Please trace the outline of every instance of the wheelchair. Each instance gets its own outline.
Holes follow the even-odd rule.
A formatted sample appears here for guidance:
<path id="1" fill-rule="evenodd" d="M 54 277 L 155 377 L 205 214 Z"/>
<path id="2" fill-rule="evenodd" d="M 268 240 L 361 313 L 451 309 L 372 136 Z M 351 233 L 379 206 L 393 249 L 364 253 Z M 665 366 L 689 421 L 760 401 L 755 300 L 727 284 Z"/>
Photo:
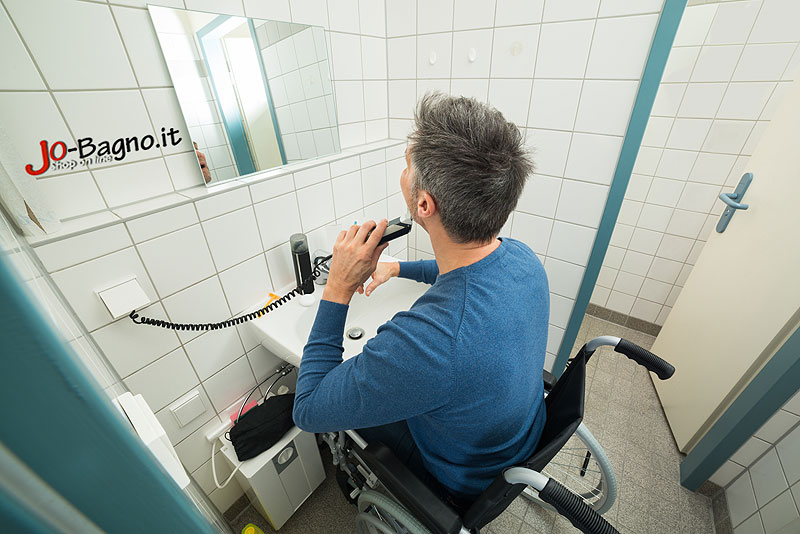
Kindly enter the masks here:
<path id="1" fill-rule="evenodd" d="M 601 336 L 587 342 L 570 361 L 560 379 L 545 371 L 543 376 L 547 419 L 538 445 L 531 457 L 521 464 L 504 469 L 491 484 L 463 513 L 459 513 L 424 484 L 380 442 L 367 443 L 353 430 L 323 434 L 322 439 L 330 446 L 333 458 L 348 486 L 350 499 L 357 504 L 356 531 L 361 534 L 480 534 L 480 529 L 496 518 L 522 493 L 561 514 L 582 532 L 589 534 L 611 534 L 619 532 L 600 515 L 610 507 L 616 495 L 616 482 L 610 465 L 601 447 L 582 424 L 587 361 L 600 346 L 608 346 L 643 366 L 663 380 L 673 375 L 674 367 L 649 351 L 627 340 L 611 336 Z M 565 445 L 580 439 L 580 454 L 565 453 Z M 588 472 L 591 476 L 589 481 L 584 480 Z M 594 461 L 595 470 L 588 465 Z"/>

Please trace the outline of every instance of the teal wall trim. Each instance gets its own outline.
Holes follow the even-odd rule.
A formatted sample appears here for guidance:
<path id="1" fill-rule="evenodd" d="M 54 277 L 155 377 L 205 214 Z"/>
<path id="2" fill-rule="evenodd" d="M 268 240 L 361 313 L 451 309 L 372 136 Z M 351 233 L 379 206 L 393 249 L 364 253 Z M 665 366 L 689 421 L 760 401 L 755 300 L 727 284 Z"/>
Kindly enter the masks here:
<path id="1" fill-rule="evenodd" d="M 137 534 L 142 532 L 213 533 L 215 529 L 149 453 L 112 403 L 46 321 L 22 288 L 24 284 L 17 279 L 4 256 L 0 254 L 0 337 L 3 346 L 0 370 L 0 440 L 6 447 L 49 485 L 102 530 L 108 532 Z M 6 515 L 0 522 L 25 526 L 24 520 Z"/>
<path id="2" fill-rule="evenodd" d="M 609 192 L 607 201 L 574 307 L 553 367 L 553 373 L 559 377 L 566 366 L 597 280 L 615 225 L 662 76 L 687 0 L 665 0 L 645 67 Z"/>
<path id="3" fill-rule="evenodd" d="M 788 400 L 797 392 L 800 381 L 800 328 L 798 328 L 778 350 L 686 457 L 680 467 L 680 479 L 683 486 L 693 491 L 699 487 L 737 450 Z"/>

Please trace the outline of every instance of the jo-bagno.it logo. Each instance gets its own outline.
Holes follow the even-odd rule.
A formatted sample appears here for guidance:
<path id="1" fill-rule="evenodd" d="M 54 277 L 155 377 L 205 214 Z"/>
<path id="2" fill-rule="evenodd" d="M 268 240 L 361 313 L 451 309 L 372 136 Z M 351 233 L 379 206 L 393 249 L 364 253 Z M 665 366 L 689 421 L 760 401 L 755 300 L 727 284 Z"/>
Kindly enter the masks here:
<path id="1" fill-rule="evenodd" d="M 162 126 L 160 134 L 160 142 L 157 141 L 156 136 L 149 134 L 142 136 L 121 137 L 113 141 L 103 141 L 95 142 L 92 137 L 82 137 L 77 140 L 77 146 L 68 148 L 64 141 L 58 141 L 50 143 L 46 140 L 40 141 L 41 161 L 34 169 L 34 164 L 27 164 L 24 169 L 29 175 L 38 176 L 50 170 L 71 170 L 77 167 L 123 160 L 131 152 L 145 151 L 155 148 L 175 146 L 181 142 L 182 138 L 178 136 L 179 130 L 172 127 L 168 129 Z M 67 154 L 77 152 L 78 159 L 66 159 Z"/>

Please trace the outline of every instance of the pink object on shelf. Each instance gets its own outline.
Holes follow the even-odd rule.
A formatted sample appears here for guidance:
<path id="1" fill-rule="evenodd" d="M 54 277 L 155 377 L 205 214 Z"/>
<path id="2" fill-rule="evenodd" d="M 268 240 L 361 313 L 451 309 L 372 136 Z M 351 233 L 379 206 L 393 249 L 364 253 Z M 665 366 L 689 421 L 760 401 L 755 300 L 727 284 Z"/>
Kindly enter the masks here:
<path id="1" fill-rule="evenodd" d="M 243 415 L 252 408 L 256 407 L 258 405 L 258 401 L 256 400 L 245 405 L 241 413 Z M 238 412 L 234 413 L 233 412 L 230 416 L 231 422 L 235 423 L 237 418 Z"/>

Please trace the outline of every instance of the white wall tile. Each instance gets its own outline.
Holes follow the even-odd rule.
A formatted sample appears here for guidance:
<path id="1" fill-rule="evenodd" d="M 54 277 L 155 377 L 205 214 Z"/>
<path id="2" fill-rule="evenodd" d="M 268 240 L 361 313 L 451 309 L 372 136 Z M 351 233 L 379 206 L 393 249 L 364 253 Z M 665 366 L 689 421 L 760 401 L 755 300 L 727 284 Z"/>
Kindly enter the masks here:
<path id="1" fill-rule="evenodd" d="M 4 76 L 0 86 L 3 90 L 44 90 L 45 86 L 30 56 L 21 41 L 4 10 L 0 14 L 0 47 L 5 51 L 0 61 L 0 66 L 3 72 L 14 72 L 15 76 Z"/>
<path id="2" fill-rule="evenodd" d="M 454 4 L 453 0 L 433 0 L 418 4 L 417 21 L 417 33 L 422 34 L 448 31 L 452 30 L 453 24 L 453 16 Z"/>
<path id="3" fill-rule="evenodd" d="M 675 261 L 681 262 L 685 261 L 694 243 L 692 239 L 666 234 L 662 238 L 656 254 L 657 256 Z"/>
<path id="4" fill-rule="evenodd" d="M 619 249 L 624 253 L 624 258 L 621 262 L 621 270 L 634 274 L 642 276 L 646 275 L 653 260 L 653 256 L 630 250 Z"/>
<path id="5" fill-rule="evenodd" d="M 381 164 L 365 168 L 361 171 L 362 189 L 365 205 L 372 204 L 387 196 L 386 184 L 387 180 L 386 171 L 386 165 L 382 162 Z"/>
<path id="6" fill-rule="evenodd" d="M 778 532 L 785 527 L 790 528 L 796 528 L 800 523 L 794 521 L 799 517 L 798 510 L 792 497 L 792 494 L 788 489 L 779 496 L 760 510 L 759 514 L 761 517 L 765 531 L 770 533 L 774 532 Z"/>
<path id="7" fill-rule="evenodd" d="M 650 322 L 655 322 L 663 306 L 637 297 L 631 309 L 631 316 Z"/>
<path id="8" fill-rule="evenodd" d="M 198 379 L 183 349 L 179 348 L 133 374 L 124 380 L 126 384 L 134 394 L 141 394 L 145 399 L 151 409 L 156 412 L 177 398 L 188 389 L 199 385 Z"/>
<path id="9" fill-rule="evenodd" d="M 689 181 L 720 185 L 724 184 L 736 160 L 736 156 L 724 154 L 716 154 L 701 152 L 698 157 L 692 170 L 689 177 Z"/>
<path id="10" fill-rule="evenodd" d="M 689 84 L 677 115 L 681 117 L 694 118 L 714 118 L 727 88 L 727 83 L 693 83 Z"/>
<path id="11" fill-rule="evenodd" d="M 473 0 L 455 0 L 454 17 L 454 30 L 465 30 L 479 28 L 485 28 L 491 26 L 494 19 L 495 7 L 495 0 L 486 0 L 477 2 Z"/>
<path id="12" fill-rule="evenodd" d="M 291 258 L 291 252 L 287 241 L 281 245 L 270 250 L 265 253 L 270 273 L 274 288 L 279 289 L 278 294 L 292 284 L 295 284 L 295 278 Z"/>
<path id="13" fill-rule="evenodd" d="M 550 78 L 582 78 L 586 68 L 594 25 L 594 21 L 579 21 L 562 23 L 543 24 L 541 30 L 535 74 L 536 77 Z"/>
<path id="14" fill-rule="evenodd" d="M 300 217 L 304 231 L 309 231 L 322 225 L 331 222 L 335 218 L 333 193 L 330 182 L 325 182 L 297 191 L 297 198 L 300 209 Z"/>
<path id="15" fill-rule="evenodd" d="M 622 138 L 601 135 L 581 134 L 577 133 L 573 135 L 566 167 L 565 176 L 571 178 L 609 185 L 612 180 L 621 148 Z"/>
<path id="16" fill-rule="evenodd" d="M 550 242 L 548 247 L 547 256 L 585 266 L 589 256 L 596 232 L 592 229 L 555 220 Z"/>
<path id="17" fill-rule="evenodd" d="M 230 312 L 221 287 L 218 278 L 214 276 L 192 286 L 162 300 L 162 302 L 172 322 L 181 323 L 198 323 L 219 322 L 230 318 Z M 178 336 L 184 343 L 198 336 L 198 331 L 179 331 Z"/>
<path id="18" fill-rule="evenodd" d="M 633 233 L 630 243 L 628 247 L 633 250 L 639 252 L 652 255 L 656 253 L 662 237 L 661 233 L 648 230 L 641 228 L 636 228 Z"/>
<path id="19" fill-rule="evenodd" d="M 172 82 L 165 62 L 161 52 L 161 48 L 148 12 L 142 10 L 114 6 L 112 11 L 137 78 L 139 86 L 171 86 Z"/>
<path id="20" fill-rule="evenodd" d="M 359 12 L 359 4 L 358 0 L 328 0 L 328 9 L 329 15 L 330 31 L 337 32 L 359 33 L 360 29 Z"/>
<path id="21" fill-rule="evenodd" d="M 368 0 L 359 0 L 360 30 L 362 34 L 373 35 L 379 37 L 386 37 L 386 8 L 385 3 L 375 2 Z"/>
<path id="22" fill-rule="evenodd" d="M 532 24 L 541 22 L 544 4 L 544 0 L 498 0 L 496 5 L 495 18 L 495 26 L 503 26 L 523 24 Z"/>
<path id="23" fill-rule="evenodd" d="M 731 83 L 728 88 L 717 113 L 717 117 L 723 119 L 734 119 L 753 120 L 757 119 L 768 100 L 777 83 L 771 82 L 749 82 L 745 83 Z"/>
<path id="24" fill-rule="evenodd" d="M 141 326 L 134 323 L 126 316 L 113 323 L 92 332 L 92 336 L 121 377 L 125 377 L 138 370 L 180 346 L 179 340 L 175 332 L 171 330 Z M 157 319 L 168 320 L 161 304 L 157 303 L 137 311 L 140 315 Z"/>
<path id="25" fill-rule="evenodd" d="M 800 41 L 800 29 L 792 22 L 800 19 L 800 6 L 790 0 L 772 0 L 764 3 L 749 37 L 749 42 L 775 42 Z"/>
<path id="26" fill-rule="evenodd" d="M 246 394 L 250 389 L 256 385 L 254 376 L 246 357 L 242 356 L 203 382 L 203 384 L 214 407 L 219 412 L 221 412 L 237 399 Z"/>
<path id="27" fill-rule="evenodd" d="M 673 48 L 670 53 L 662 78 L 662 82 L 684 82 L 688 81 L 697 60 L 701 47 L 686 47 L 684 48 Z"/>
<path id="28" fill-rule="evenodd" d="M 37 255 L 48 272 L 53 272 L 133 245 L 123 224 L 117 224 L 92 232 L 44 245 L 35 249 Z"/>
<path id="29" fill-rule="evenodd" d="M 750 44 L 745 47 L 732 78 L 733 81 L 747 81 L 776 80 L 780 79 L 796 47 L 796 43 L 784 43 L 780 44 Z"/>
<path id="30" fill-rule="evenodd" d="M 178 230 L 199 222 L 195 208 L 191 203 L 178 207 L 162 211 L 143 217 L 131 220 L 125 223 L 131 235 L 136 243 L 140 243 L 147 240 Z"/>
<path id="31" fill-rule="evenodd" d="M 547 218 L 530 215 L 526 213 L 519 212 L 515 214 L 511 233 L 511 237 L 521 241 L 530 247 L 533 251 L 539 255 L 545 255 L 547 251 L 553 224 L 553 220 Z"/>
<path id="32" fill-rule="evenodd" d="M 719 186 L 689 182 L 685 186 L 677 207 L 683 209 L 707 213 L 715 202 L 720 191 Z"/>
<path id="33" fill-rule="evenodd" d="M 553 258 L 547 257 L 544 264 L 551 292 L 573 299 L 576 297 L 583 274 L 584 269 L 580 266 Z"/>
<path id="34" fill-rule="evenodd" d="M 663 151 L 663 149 L 642 146 L 639 150 L 634 167 L 633 172 L 637 174 L 650 175 L 654 174 Z"/>
<path id="35" fill-rule="evenodd" d="M 723 46 L 705 47 L 701 50 L 691 76 L 691 82 L 726 82 L 730 80 L 738 60 L 743 48 L 741 45 L 732 45 L 730 46 Z"/>
<path id="36" fill-rule="evenodd" d="M 716 152 L 730 154 L 739 154 L 745 143 L 754 125 L 754 121 L 722 120 L 715 120 L 709 131 L 706 140 L 703 145 L 702 150 L 712 152 Z"/>
<path id="37" fill-rule="evenodd" d="M 583 85 L 575 127 L 577 131 L 615 135 L 624 135 L 626 130 L 638 87 L 638 82 L 624 81 L 586 80 Z"/>
<path id="38" fill-rule="evenodd" d="M 734 534 L 764 534 L 764 530 L 761 519 L 760 514 L 755 513 L 736 527 L 734 529 Z"/>
<path id="39" fill-rule="evenodd" d="M 692 6 L 686 9 L 674 41 L 674 46 L 702 45 L 705 39 L 715 15 L 717 7 L 716 5 L 705 5 L 703 6 Z"/>
<path id="40" fill-rule="evenodd" d="M 681 210 L 676 209 L 665 232 L 692 239 L 696 239 L 706 220 L 706 214 Z"/>
<path id="41" fill-rule="evenodd" d="M 417 78 L 448 78 L 450 75 L 450 65 L 452 41 L 452 33 L 448 32 L 418 36 L 416 48 L 417 56 Z"/>
<path id="42" fill-rule="evenodd" d="M 544 80 L 536 79 L 533 83 L 533 88 L 528 119 L 528 127 L 567 130 L 571 130 L 574 125 L 583 83 L 579 80 Z"/>
<path id="43" fill-rule="evenodd" d="M 625 194 L 625 198 L 638 201 L 644 201 L 652 181 L 652 177 L 636 174 L 632 174 L 627 188 Z"/>
<path id="44" fill-rule="evenodd" d="M 388 75 L 389 79 L 408 79 L 416 77 L 416 37 L 404 37 L 402 38 L 393 38 L 387 40 Z"/>
<path id="45" fill-rule="evenodd" d="M 414 80 L 401 80 L 397 81 L 388 81 L 388 102 L 389 116 L 395 118 L 405 118 L 409 119 L 413 118 L 413 114 L 416 106 L 416 84 Z"/>
<path id="46" fill-rule="evenodd" d="M 619 269 L 622 264 L 625 254 L 625 249 L 615 246 L 609 246 L 604 257 L 602 265 L 604 266 L 608 266 L 615 269 Z"/>
<path id="47" fill-rule="evenodd" d="M 735 453 L 731 455 L 731 460 L 742 466 L 748 467 L 765 452 L 770 448 L 770 444 L 756 437 L 750 437 Z"/>
<path id="48" fill-rule="evenodd" d="M 706 38 L 706 44 L 720 45 L 725 44 L 740 44 L 745 43 L 754 23 L 761 4 L 759 1 L 747 1 L 745 2 L 726 2 L 719 5 L 714 19 Z"/>
<path id="49" fill-rule="evenodd" d="M 545 7 L 543 17 L 544 22 L 593 18 L 597 17 L 600 0 L 575 0 L 567 4 L 556 2 L 545 3 Z"/>
<path id="50" fill-rule="evenodd" d="M 776 448 L 785 475 L 789 484 L 795 484 L 800 478 L 800 457 L 798 457 L 797 452 L 800 448 L 800 427 L 794 427 L 796 428 L 777 443 Z"/>
<path id="51" fill-rule="evenodd" d="M 253 311 L 260 302 L 267 300 L 272 287 L 269 271 L 264 256 L 260 254 L 252 258 L 218 274 L 230 307 L 234 314 Z"/>
<path id="52" fill-rule="evenodd" d="M 464 31 L 454 32 L 453 40 L 452 77 L 457 78 L 488 78 L 491 61 L 491 52 L 493 32 L 490 28 L 486 30 Z"/>
<path id="53" fill-rule="evenodd" d="M 147 268 L 160 295 L 170 295 L 216 273 L 202 230 L 198 224 L 137 245 L 140 254 Z"/>
<path id="54" fill-rule="evenodd" d="M 731 523 L 736 526 L 758 509 L 757 506 L 749 473 L 745 472 L 728 487 L 725 490 L 730 513 Z"/>
<path id="55" fill-rule="evenodd" d="M 724 488 L 737 476 L 743 471 L 743 467 L 735 463 L 728 460 L 709 478 L 710 481 Z"/>
<path id="56" fill-rule="evenodd" d="M 221 271 L 254 256 L 262 251 L 262 244 L 256 224 L 255 216 L 252 208 L 248 207 L 201 223 L 217 270 Z"/>
<path id="57" fill-rule="evenodd" d="M 173 191 L 173 187 L 163 158 L 158 158 L 105 169 L 94 170 L 93 174 L 109 206 L 114 207 L 158 196 Z"/>
<path id="58" fill-rule="evenodd" d="M 491 72 L 492 77 L 517 78 L 528 78 L 533 77 L 539 34 L 539 25 L 527 25 L 495 29 L 493 46 Z"/>
<path id="59" fill-rule="evenodd" d="M 366 81 L 364 84 L 364 111 L 366 120 L 380 119 L 388 117 L 388 87 L 386 81 Z"/>
<path id="60" fill-rule="evenodd" d="M 255 204 L 254 207 L 262 242 L 263 250 L 268 250 L 288 240 L 291 234 L 301 232 L 300 213 L 295 193 L 290 193 L 279 197 Z"/>
<path id="61" fill-rule="evenodd" d="M 169 155 L 164 158 L 175 190 L 182 190 L 204 184 L 204 181 L 197 157 L 194 151 L 190 152 Z"/>
<path id="62" fill-rule="evenodd" d="M 682 150 L 674 150 L 666 149 L 663 153 L 655 174 L 656 176 L 661 177 L 684 181 L 688 178 L 697 157 L 697 152 Z"/>
<path id="63" fill-rule="evenodd" d="M 636 225 L 638 219 L 642 209 L 643 203 L 625 199 L 622 203 L 617 220 L 619 222 L 623 224 Z"/>
<path id="64" fill-rule="evenodd" d="M 606 306 L 607 300 L 610 295 L 610 289 L 606 288 L 596 285 L 590 298 L 590 303 L 600 306 L 604 307 Z"/>
<path id="65" fill-rule="evenodd" d="M 361 44 L 359 36 L 332 32 L 330 33 L 331 53 L 333 64 L 333 73 L 336 80 L 355 80 L 362 78 L 362 69 L 360 61 L 354 61 L 353 58 L 361 58 Z"/>
<path id="66" fill-rule="evenodd" d="M 480 102 L 486 103 L 488 99 L 488 88 L 489 80 L 485 79 L 481 80 L 477 79 L 450 79 L 451 85 L 450 94 L 454 96 L 462 96 L 474 98 Z"/>
<path id="67" fill-rule="evenodd" d="M 681 83 L 662 83 L 660 85 L 652 108 L 651 115 L 662 116 L 676 116 L 685 92 L 687 88 L 687 84 Z"/>
<path id="68" fill-rule="evenodd" d="M 528 106 L 531 96 L 532 80 L 528 79 L 491 79 L 489 87 L 489 104 L 502 112 L 506 120 L 515 124 L 520 127 L 524 127 L 527 121 L 528 111 Z"/>
<path id="69" fill-rule="evenodd" d="M 136 87 L 136 83 L 109 8 L 98 4 L 78 2 L 63 2 L 12 0 L 4 3 L 30 50 L 51 89 L 94 89 Z"/>
<path id="70" fill-rule="evenodd" d="M 589 183 L 564 180 L 561 189 L 556 215 L 556 219 L 596 228 L 599 224 L 608 194 L 608 187 Z"/>
<path id="71" fill-rule="evenodd" d="M 775 443 L 790 429 L 800 420 L 800 417 L 780 409 L 753 435 L 770 443 Z"/>
<path id="72" fill-rule="evenodd" d="M 335 212 L 341 216 L 348 214 L 361 208 L 364 204 L 361 186 L 361 173 L 360 171 L 332 179 L 332 182 Z"/>
<path id="73" fill-rule="evenodd" d="M 644 281 L 644 277 L 620 270 L 611 289 L 634 296 L 638 294 Z"/>
<path id="74" fill-rule="evenodd" d="M 197 211 L 202 221 L 243 208 L 250 205 L 250 195 L 247 188 L 239 188 L 232 191 L 221 194 L 205 199 L 198 200 L 196 203 Z"/>
<path id="75" fill-rule="evenodd" d="M 57 272 L 51 276 L 75 312 L 89 331 L 111 322 L 112 317 L 95 293 L 113 286 L 135 277 L 152 302 L 158 299 L 151 283 L 150 279 L 135 250 L 131 247 Z"/>
<path id="76" fill-rule="evenodd" d="M 655 117 L 651 116 L 648 121 L 642 140 L 642 145 L 653 147 L 663 147 L 666 143 L 667 138 L 672 127 L 674 119 L 662 117 Z"/>
<path id="77" fill-rule="evenodd" d="M 386 12 L 387 36 L 390 37 L 408 35 L 413 35 L 416 31 L 416 6 L 417 2 L 414 0 L 397 0 L 386 4 Z"/>
<path id="78" fill-rule="evenodd" d="M 570 145 L 571 133 L 567 132 L 548 130 L 538 130 L 528 129 L 526 139 L 526 144 L 532 152 L 537 172 L 548 175 L 559 176 L 563 175 Z M 578 167 L 577 172 L 583 176 L 590 170 Z M 591 147 L 581 147 L 586 150 L 591 150 Z"/>
<path id="79" fill-rule="evenodd" d="M 534 174 L 528 181 L 519 199 L 517 206 L 517 210 L 536 215 L 552 218 L 554 217 L 558 202 L 558 198 L 561 185 L 562 179 L 549 176 Z M 534 154 L 534 162 L 536 158 Z"/>
<path id="80" fill-rule="evenodd" d="M 236 330 L 231 328 L 214 331 L 209 331 L 184 345 L 189 359 L 201 380 L 205 380 L 224 367 L 244 354 L 244 350 Z"/>
<path id="81" fill-rule="evenodd" d="M 657 14 L 639 16 L 601 19 L 596 22 L 586 74 L 590 78 L 637 79 L 641 77 L 649 50 L 649 46 L 631 46 L 631 43 L 650 43 L 658 20 Z"/>
<path id="82" fill-rule="evenodd" d="M 699 150 L 705 140 L 710 128 L 712 124 L 712 120 L 702 119 L 684 119 L 680 118 L 675 120 L 673 126 L 666 144 L 667 148 L 672 148 L 688 150 Z"/>
<path id="83" fill-rule="evenodd" d="M 598 286 L 610 288 L 614 285 L 616 278 L 619 274 L 619 270 L 607 266 L 603 266 L 600 270 L 597 281 Z"/>
<path id="84" fill-rule="evenodd" d="M 606 307 L 614 311 L 627 315 L 629 315 L 635 300 L 635 297 L 627 294 L 612 290 L 607 302 Z"/>
<path id="85" fill-rule="evenodd" d="M 788 487 L 777 453 L 774 448 L 772 448 L 754 464 L 749 469 L 757 504 L 761 507 L 778 495 Z"/>

